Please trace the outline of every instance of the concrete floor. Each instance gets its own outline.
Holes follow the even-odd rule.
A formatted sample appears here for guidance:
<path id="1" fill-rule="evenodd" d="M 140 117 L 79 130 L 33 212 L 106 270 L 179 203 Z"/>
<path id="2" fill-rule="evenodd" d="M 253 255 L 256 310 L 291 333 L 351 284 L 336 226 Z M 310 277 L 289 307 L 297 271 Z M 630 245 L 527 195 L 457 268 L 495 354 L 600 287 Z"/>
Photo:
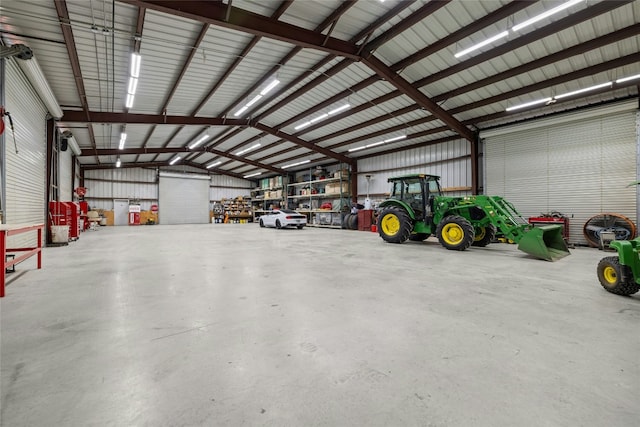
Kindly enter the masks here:
<path id="1" fill-rule="evenodd" d="M 445 250 L 433 238 L 424 243 L 386 244 L 375 233 L 322 229 L 287 230 L 261 229 L 255 224 L 110 227 L 87 233 L 67 247 L 46 248 L 42 271 L 21 263 L 1 303 L 1 422 L 7 426 L 242 426 L 637 426 L 640 422 L 640 295 L 628 298 L 608 294 L 599 286 L 595 272 L 598 260 L 609 253 L 584 248 L 555 263 L 535 260 L 516 250 L 515 245 L 496 244 L 459 253 Z"/>

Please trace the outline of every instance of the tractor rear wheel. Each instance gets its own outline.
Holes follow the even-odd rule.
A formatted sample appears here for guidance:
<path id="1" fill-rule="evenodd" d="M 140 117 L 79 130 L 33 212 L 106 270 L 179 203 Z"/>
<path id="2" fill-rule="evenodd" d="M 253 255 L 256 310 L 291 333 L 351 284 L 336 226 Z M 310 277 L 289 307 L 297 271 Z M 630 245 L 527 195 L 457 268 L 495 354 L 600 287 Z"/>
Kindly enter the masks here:
<path id="1" fill-rule="evenodd" d="M 430 234 L 426 233 L 412 233 L 411 235 L 410 233 L 409 240 L 412 241 L 423 241 L 430 237 Z"/>
<path id="2" fill-rule="evenodd" d="M 386 241 L 392 243 L 404 243 L 409 237 L 413 228 L 413 224 L 411 219 L 407 212 L 399 208 L 392 206 L 383 209 L 378 218 L 378 231 L 380 236 Z"/>
<path id="3" fill-rule="evenodd" d="M 603 288 L 609 292 L 619 295 L 627 296 L 637 293 L 640 289 L 640 285 L 639 285 L 633 281 L 633 275 L 628 267 L 620 264 L 618 257 L 604 257 L 599 263 L 597 269 L 598 278 Z M 626 276 L 628 281 L 623 281 Z"/>
<path id="4" fill-rule="evenodd" d="M 467 249 L 472 243 L 475 237 L 474 229 L 470 222 L 461 216 L 452 215 L 444 218 L 437 226 L 436 234 L 442 246 L 450 250 L 455 250 L 462 251 Z"/>
<path id="5" fill-rule="evenodd" d="M 494 240 L 496 232 L 495 226 L 491 225 L 485 227 L 479 227 L 476 229 L 475 236 L 472 246 L 481 247 L 485 247 Z"/>

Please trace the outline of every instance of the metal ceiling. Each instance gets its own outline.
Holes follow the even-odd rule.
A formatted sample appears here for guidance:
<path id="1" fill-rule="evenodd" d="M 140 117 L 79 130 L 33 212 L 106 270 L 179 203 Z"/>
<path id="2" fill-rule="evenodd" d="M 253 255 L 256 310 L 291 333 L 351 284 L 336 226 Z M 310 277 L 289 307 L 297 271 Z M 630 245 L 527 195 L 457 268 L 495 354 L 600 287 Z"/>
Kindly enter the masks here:
<path id="1" fill-rule="evenodd" d="M 221 1 L 121 0 L 4 0 L 0 6 L 1 38 L 4 45 L 25 44 L 33 50 L 64 112 L 58 127 L 72 129 L 83 152 L 79 158 L 82 169 L 113 168 L 119 156 L 123 167 L 165 166 L 177 155 L 183 157 L 177 166 L 240 177 L 257 172 L 268 174 L 282 173 L 285 165 L 309 159 L 311 165 L 332 162 L 352 163 L 361 158 L 462 137 L 474 142 L 480 128 L 639 95 L 639 79 L 616 83 L 621 78 L 640 74 L 640 0 L 585 0 L 516 32 L 513 26 L 562 4 L 568 0 L 531 1 L 309 0 L 285 1 L 227 0 Z M 133 107 L 125 108 L 131 53 L 135 52 L 143 59 Z M 509 107 L 586 88 L 605 82 L 614 82 L 606 87 L 511 111 Z M 454 54 L 503 31 L 508 35 L 459 58 Z M 238 110 L 254 98 L 276 78 L 281 83 L 239 115 Z M 348 150 L 401 136 L 407 137 L 356 151 Z M 188 145 L 204 134 L 209 135 L 201 146 L 189 150 Z M 117 149 L 123 126 L 128 136 L 123 150 Z M 327 113 L 348 103 L 350 107 L 334 114 Z"/>

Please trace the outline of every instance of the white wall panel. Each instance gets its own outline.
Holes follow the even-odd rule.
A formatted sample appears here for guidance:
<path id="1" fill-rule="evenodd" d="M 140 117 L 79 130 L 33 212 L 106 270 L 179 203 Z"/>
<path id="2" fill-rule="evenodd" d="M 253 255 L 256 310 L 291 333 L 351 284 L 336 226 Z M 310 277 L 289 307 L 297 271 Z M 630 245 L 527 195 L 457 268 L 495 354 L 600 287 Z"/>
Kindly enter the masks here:
<path id="1" fill-rule="evenodd" d="M 209 197 L 211 201 L 218 201 L 224 198 L 234 198 L 239 196 L 248 197 L 250 196 L 250 191 L 257 186 L 252 181 L 223 175 L 213 175 L 211 178 L 211 185 L 209 193 Z"/>
<path id="2" fill-rule="evenodd" d="M 5 177 L 6 191 L 6 201 L 4 222 L 8 224 L 34 223 L 45 223 L 46 183 L 45 175 L 46 167 L 46 109 L 39 97 L 15 62 L 17 60 L 7 60 L 5 71 L 5 109 L 11 113 L 15 129 L 15 139 L 18 150 L 16 154 L 11 130 L 7 129 L 4 135 L 4 150 L 6 173 Z M 20 235 L 9 237 L 7 243 L 9 247 L 27 247 L 36 245 L 36 233 L 25 233 Z"/>
<path id="3" fill-rule="evenodd" d="M 626 186 L 636 179 L 636 112 L 632 110 L 613 112 L 609 109 L 593 109 L 582 117 L 575 114 L 557 117 L 552 120 L 542 119 L 543 126 L 538 126 L 533 122 L 526 126 L 518 125 L 484 135 L 485 194 L 502 196 L 514 204 L 525 218 L 557 210 L 570 217 L 570 242 L 586 244 L 582 227 L 590 217 L 605 212 L 615 212 L 626 216 L 636 222 L 636 188 Z M 597 115 L 598 110 L 605 115 Z"/>
<path id="4" fill-rule="evenodd" d="M 446 193 L 452 195 L 460 195 L 471 194 L 471 169 L 470 144 L 464 140 L 457 140 L 444 143 L 407 150 L 371 158 L 362 159 L 358 161 L 358 200 L 361 204 L 366 197 L 367 189 L 367 174 L 372 175 L 369 191 L 373 202 L 384 199 L 383 194 L 389 192 L 389 185 L 387 181 L 389 177 L 418 173 L 423 173 L 440 176 L 442 188 L 470 188 L 467 190 Z"/>
<path id="5" fill-rule="evenodd" d="M 72 163 L 73 152 L 70 147 L 65 151 L 59 151 L 59 180 L 58 184 L 59 188 L 59 196 L 61 201 L 72 201 L 73 199 Z"/>

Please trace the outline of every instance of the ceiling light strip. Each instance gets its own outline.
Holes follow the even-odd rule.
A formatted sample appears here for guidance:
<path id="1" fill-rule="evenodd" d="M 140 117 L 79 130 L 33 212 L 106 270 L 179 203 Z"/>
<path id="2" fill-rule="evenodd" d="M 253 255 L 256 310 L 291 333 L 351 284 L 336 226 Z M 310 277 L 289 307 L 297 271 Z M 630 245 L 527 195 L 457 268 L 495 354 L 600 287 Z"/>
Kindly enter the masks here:
<path id="1" fill-rule="evenodd" d="M 242 177 L 244 178 L 248 178 L 256 176 L 261 175 L 261 172 L 256 172 L 258 173 L 249 174 Z"/>
<path id="2" fill-rule="evenodd" d="M 302 161 L 286 165 L 285 165 L 280 168 L 284 169 L 297 166 L 308 163 L 311 161 L 308 159 L 303 161 Z"/>
<path id="3" fill-rule="evenodd" d="M 518 31 L 530 25 L 566 9 L 584 1 L 585 0 L 570 0 L 556 7 L 544 12 L 529 19 L 523 22 L 512 27 L 512 31 Z"/>
<path id="4" fill-rule="evenodd" d="M 175 157 L 170 161 L 169 165 L 173 165 L 178 162 L 181 158 L 181 156 L 177 156 Z"/>
<path id="5" fill-rule="evenodd" d="M 381 145 L 386 143 L 398 141 L 406 138 L 408 136 L 404 135 L 399 136 L 387 139 L 373 143 L 349 149 L 348 152 L 352 152 L 362 150 L 368 148 L 370 148 Z"/>
<path id="6" fill-rule="evenodd" d="M 327 112 L 329 113 L 324 113 L 319 116 L 307 121 L 300 124 L 294 127 L 295 130 L 298 130 L 317 122 L 322 120 L 332 115 L 334 115 L 351 107 L 352 106 L 348 103 Z"/>
<path id="7" fill-rule="evenodd" d="M 207 169 L 209 169 L 217 166 L 221 164 L 222 162 L 220 161 L 216 161 L 218 162 L 212 163 L 206 166 Z"/>
<path id="8" fill-rule="evenodd" d="M 474 45 L 455 54 L 455 58 L 458 58 L 478 49 L 496 41 L 500 39 L 508 36 L 509 32 L 508 31 L 504 31 L 483 41 Z"/>
<path id="9" fill-rule="evenodd" d="M 244 150 L 242 150 L 236 153 L 237 156 L 239 156 L 247 152 L 257 148 L 261 146 L 261 144 L 259 143 L 256 144 Z"/>
<path id="10" fill-rule="evenodd" d="M 189 149 L 193 149 L 202 144 L 205 140 L 209 138 L 209 134 L 207 133 L 204 135 L 196 141 L 189 145 L 188 147 Z"/>

